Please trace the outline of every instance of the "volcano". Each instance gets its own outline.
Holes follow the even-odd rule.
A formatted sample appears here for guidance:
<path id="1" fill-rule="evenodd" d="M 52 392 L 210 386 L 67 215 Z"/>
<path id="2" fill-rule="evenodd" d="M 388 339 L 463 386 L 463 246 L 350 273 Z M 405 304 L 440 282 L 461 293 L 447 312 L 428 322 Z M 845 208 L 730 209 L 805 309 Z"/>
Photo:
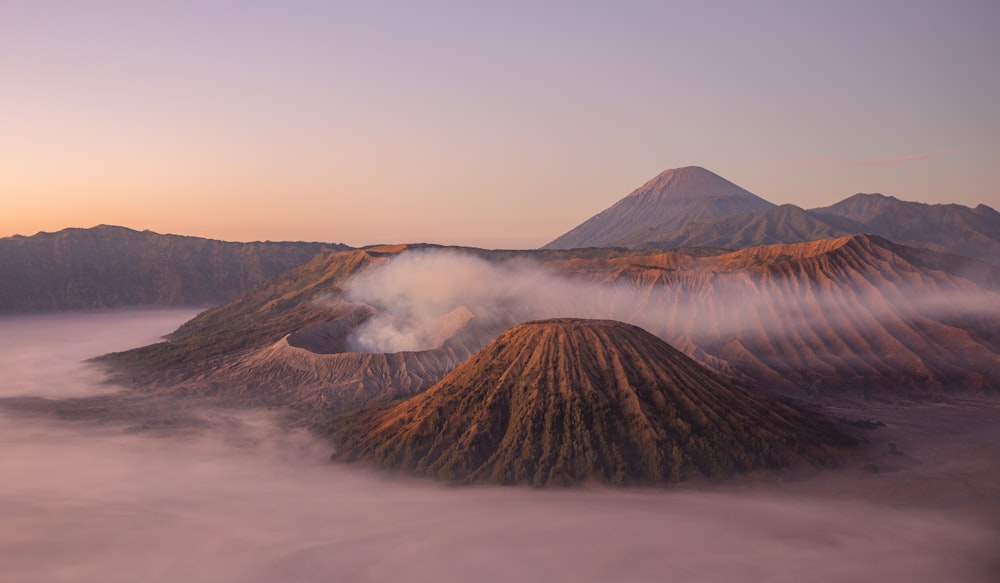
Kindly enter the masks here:
<path id="1" fill-rule="evenodd" d="M 849 440 L 819 419 L 791 406 L 768 400 L 731 385 L 663 341 L 640 328 L 617 321 L 558 319 L 524 323 L 508 330 L 427 391 L 393 406 L 364 410 L 350 417 L 340 428 L 343 446 L 333 457 L 456 482 L 557 486 L 587 483 L 620 485 L 669 483 L 697 477 L 717 478 L 755 470 L 780 468 L 793 464 L 828 464 L 838 460 Z"/>
<path id="2" fill-rule="evenodd" d="M 799 243 L 864 234 L 875 235 L 900 244 L 968 257 L 997 266 L 1000 262 L 1000 212 L 983 204 L 972 208 L 957 204 L 928 204 L 906 201 L 880 194 L 857 194 L 831 206 L 807 210 L 788 204 L 778 206 L 701 167 L 690 166 L 666 170 L 611 206 L 545 245 L 543 249 L 555 250 L 606 247 L 675 249 L 684 248 L 707 248 L 733 250 L 762 245 Z"/>
<path id="3" fill-rule="evenodd" d="M 586 247 L 633 246 L 662 239 L 666 233 L 674 233 L 690 222 L 768 210 L 775 205 L 704 168 L 690 166 L 664 171 L 607 209 L 584 222 L 546 245 L 545 249 L 566 249 Z"/>

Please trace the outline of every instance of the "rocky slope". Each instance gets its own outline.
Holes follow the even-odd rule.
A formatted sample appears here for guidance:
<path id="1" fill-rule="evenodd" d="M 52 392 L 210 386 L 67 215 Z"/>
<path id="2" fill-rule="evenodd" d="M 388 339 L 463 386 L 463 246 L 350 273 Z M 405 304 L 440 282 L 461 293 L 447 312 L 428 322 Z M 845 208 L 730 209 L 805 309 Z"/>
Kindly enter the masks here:
<path id="1" fill-rule="evenodd" d="M 122 227 L 101 226 L 89 229 L 68 229 L 54 233 L 40 233 L 29 237 L 17 236 L 0 239 L 0 312 L 27 312 L 137 306 L 199 306 L 215 304 L 236 296 L 258 283 L 304 263 L 318 253 L 346 248 L 337 244 L 256 242 L 240 243 L 136 231 Z"/>
<path id="2" fill-rule="evenodd" d="M 659 238 L 661 234 L 674 232 L 689 222 L 718 217 L 737 215 L 770 208 L 774 205 L 705 169 L 693 166 L 664 171 L 610 207 L 546 245 L 545 249 L 564 249 L 588 247 L 633 246 L 649 240 Z"/>
<path id="3" fill-rule="evenodd" d="M 925 394 L 953 390 L 1000 390 L 1000 270 L 969 259 L 898 245 L 877 237 L 862 235 L 807 243 L 755 247 L 694 261 L 687 265 L 677 262 L 672 254 L 630 262 L 568 261 L 563 267 L 605 285 L 633 284 L 641 290 L 636 304 L 621 314 L 721 372 L 736 374 L 763 391 L 819 395 Z"/>
<path id="4" fill-rule="evenodd" d="M 857 234 L 873 234 L 902 244 L 970 257 L 1000 266 L 1000 213 L 984 204 L 971 208 L 956 204 L 932 205 L 905 201 L 878 194 L 857 194 L 829 207 L 806 210 L 793 205 L 776 206 L 703 169 L 692 167 L 666 171 L 611 207 L 546 245 L 547 250 L 606 246 L 662 248 L 707 247 L 733 250 L 762 245 L 806 242 Z"/>
<path id="5" fill-rule="evenodd" d="M 343 426 L 344 445 L 335 456 L 342 460 L 363 462 L 452 481 L 550 486 L 593 482 L 620 485 L 674 482 L 693 477 L 723 477 L 738 472 L 783 467 L 793 462 L 830 463 L 847 440 L 823 422 L 787 405 L 772 402 L 730 385 L 660 339 L 635 326 L 613 321 L 558 319 L 523 324 L 509 330 L 425 392 L 392 407 L 361 412 Z"/>
<path id="6" fill-rule="evenodd" d="M 862 225 L 867 233 L 875 234 L 901 244 L 926 248 L 970 257 L 1000 265 L 1000 213 L 988 206 L 982 204 L 972 208 L 957 204 L 926 204 L 899 200 L 894 197 L 877 194 L 857 194 L 829 207 L 813 209 L 810 214 L 823 221 L 846 219 Z"/>
<path id="7" fill-rule="evenodd" d="M 290 334 L 327 322 L 356 317 L 341 310 L 330 310 L 342 293 L 341 285 L 352 275 L 386 260 L 384 255 L 376 251 L 353 250 L 317 255 L 309 262 L 262 283 L 236 298 L 200 314 L 180 327 L 163 342 L 125 352 L 108 355 L 104 360 L 115 363 L 118 368 L 151 383 L 159 375 L 180 378 L 201 373 L 202 369 L 211 368 L 218 359 L 269 346 Z"/>
<path id="8" fill-rule="evenodd" d="M 833 216 L 821 219 L 794 205 L 782 205 L 766 210 L 733 216 L 717 218 L 687 223 L 674 232 L 653 236 L 641 242 L 642 246 L 663 248 L 708 247 L 731 249 L 740 249 L 753 246 L 812 241 L 840 237 L 856 233 L 865 233 L 864 226 L 846 219 L 838 220 Z"/>
<path id="9" fill-rule="evenodd" d="M 734 380 L 762 394 L 780 394 L 818 400 L 912 397 L 1000 390 L 1000 270 L 969 259 L 897 245 L 877 237 L 853 236 L 802 244 L 761 246 L 724 254 L 692 255 L 671 252 L 551 251 L 518 254 L 516 263 L 503 262 L 512 254 L 473 250 L 422 248 L 419 253 L 444 253 L 448 270 L 460 268 L 455 256 L 477 256 L 496 271 L 477 266 L 476 277 L 487 280 L 474 298 L 457 289 L 443 309 L 448 317 L 431 319 L 442 329 L 428 349 L 384 354 L 358 351 L 350 342 L 351 335 L 371 318 L 386 315 L 391 305 L 351 303 L 343 294 L 352 277 L 379 272 L 414 250 L 401 247 L 350 251 L 324 255 L 186 323 L 166 342 L 104 358 L 125 378 L 143 386 L 209 393 L 248 403 L 290 404 L 326 420 L 370 403 L 407 397 L 426 389 L 509 327 L 533 319 L 555 317 L 609 318 L 639 324 L 728 380 Z M 526 261 L 532 266 L 523 296 L 491 304 L 483 293 L 508 288 Z M 426 273 L 410 269 L 415 280 L 397 279 L 395 284 L 406 293 L 417 293 Z M 562 295 L 542 306 L 537 301 L 553 288 Z"/>
<path id="10" fill-rule="evenodd" d="M 355 275 L 383 264 L 409 247 L 404 245 L 377 247 L 318 255 L 310 262 L 263 283 L 235 299 L 198 315 L 159 343 L 95 359 L 111 368 L 118 380 L 139 387 L 160 391 L 208 395 L 241 405 L 290 405 L 308 413 L 311 419 L 326 419 L 373 402 L 407 397 L 427 388 L 481 347 L 481 337 L 491 338 L 503 330 L 502 324 L 482 317 L 469 327 L 460 317 L 433 350 L 387 354 L 353 351 L 347 337 L 376 311 L 370 306 L 342 301 L 344 284 Z"/>

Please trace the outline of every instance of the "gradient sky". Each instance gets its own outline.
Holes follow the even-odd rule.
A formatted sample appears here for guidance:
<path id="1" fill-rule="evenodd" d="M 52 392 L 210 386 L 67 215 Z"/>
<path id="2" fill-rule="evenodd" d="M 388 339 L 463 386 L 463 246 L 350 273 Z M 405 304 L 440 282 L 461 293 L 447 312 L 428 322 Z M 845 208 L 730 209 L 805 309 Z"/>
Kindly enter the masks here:
<path id="1" fill-rule="evenodd" d="M 858 192 L 880 192 L 913 201 L 1000 205 L 1000 1 L 697 2 L 475 1 L 90 1 L 0 0 L 0 236 L 105 224 L 235 240 L 276 239 L 340 241 L 356 245 L 393 241 L 427 241 L 495 247 L 534 247 L 544 243 L 605 208 L 667 167 L 704 166 L 771 201 L 816 208 Z"/>

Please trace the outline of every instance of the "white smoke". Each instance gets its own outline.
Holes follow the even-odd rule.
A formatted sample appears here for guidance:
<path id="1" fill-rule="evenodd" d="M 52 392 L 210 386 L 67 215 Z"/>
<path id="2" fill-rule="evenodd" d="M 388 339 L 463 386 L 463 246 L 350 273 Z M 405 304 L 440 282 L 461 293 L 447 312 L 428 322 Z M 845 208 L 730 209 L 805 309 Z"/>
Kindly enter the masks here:
<path id="1" fill-rule="evenodd" d="M 370 304 L 379 311 L 355 331 L 350 341 L 354 349 L 369 352 L 390 352 L 433 349 L 440 339 L 439 327 L 457 310 L 479 318 L 508 315 L 518 321 L 557 316 L 584 316 L 584 303 L 577 296 L 584 286 L 560 277 L 532 262 L 524 261 L 489 262 L 472 255 L 449 252 L 417 252 L 405 253 L 392 259 L 385 267 L 365 272 L 348 283 L 345 300 Z M 587 292 L 598 291 L 592 285 Z"/>
<path id="2" fill-rule="evenodd" d="M 471 314 L 474 319 L 498 321 L 509 327 L 529 320 L 564 317 L 615 319 L 635 324 L 678 346 L 687 348 L 705 342 L 721 342 L 742 335 L 790 336 L 820 326 L 836 332 L 843 328 L 863 331 L 890 317 L 909 321 L 924 318 L 960 319 L 971 315 L 981 319 L 1000 318 L 1000 294 L 984 290 L 965 280 L 943 280 L 928 287 L 904 282 L 880 282 L 875 288 L 853 287 L 848 283 L 823 286 L 800 281 L 784 287 L 765 280 L 754 280 L 744 272 L 721 272 L 713 275 L 714 283 L 680 278 L 672 285 L 637 286 L 634 282 L 605 272 L 570 277 L 532 260 L 488 261 L 472 254 L 450 251 L 406 251 L 381 266 L 369 269 L 347 282 L 345 300 L 373 305 L 377 313 L 353 332 L 349 342 L 352 349 L 367 352 L 391 352 L 434 349 L 449 333 L 441 327 L 454 319 L 455 310 Z"/>

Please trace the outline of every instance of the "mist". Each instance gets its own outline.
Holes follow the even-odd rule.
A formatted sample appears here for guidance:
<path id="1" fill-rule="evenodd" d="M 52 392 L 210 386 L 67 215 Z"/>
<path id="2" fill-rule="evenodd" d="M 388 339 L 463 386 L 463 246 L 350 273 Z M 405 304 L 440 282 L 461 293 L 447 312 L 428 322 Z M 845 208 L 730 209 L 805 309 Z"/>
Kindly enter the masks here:
<path id="1" fill-rule="evenodd" d="M 102 383 L 103 375 L 99 369 L 83 365 L 82 361 L 108 352 L 124 350 L 156 342 L 198 313 L 196 309 L 135 309 L 105 310 L 20 316 L 16 315 L 0 316 L 0 387 L 0 398 L 18 396 L 51 397 L 75 397 L 116 392 L 120 389 Z"/>
<path id="2" fill-rule="evenodd" d="M 984 501 L 961 493 L 955 480 L 932 497 L 898 502 L 858 494 L 888 487 L 879 480 L 850 487 L 843 477 L 825 475 L 797 483 L 745 483 L 673 490 L 536 490 L 512 488 L 455 488 L 424 481 L 395 478 L 329 462 L 330 446 L 306 431 L 287 427 L 274 411 L 198 410 L 199 423 L 174 432 L 148 431 L 127 421 L 65 420 L 43 412 L 27 413 L 0 401 L 0 580 L 25 582 L 100 581 L 104 582 L 443 581 L 798 581 L 892 580 L 920 582 L 997 580 L 998 522 L 978 519 Z M 144 343 L 168 332 L 191 313 L 160 311 L 4 318 L 0 322 L 5 397 L 108 395 L 99 372 L 80 361 L 131 342 Z M 30 359 L 11 359 L 12 350 Z"/>
<path id="3" fill-rule="evenodd" d="M 488 261 L 472 254 L 444 250 L 407 251 L 391 259 L 388 264 L 365 271 L 346 282 L 344 300 L 372 305 L 377 312 L 354 331 L 348 341 L 352 350 L 368 352 L 416 351 L 437 348 L 447 336 L 441 333 L 467 310 L 473 319 L 502 321 L 505 328 L 530 320 L 560 317 L 613 319 L 635 324 L 682 348 L 725 340 L 745 333 L 753 335 L 792 336 L 822 325 L 838 333 L 843 327 L 862 332 L 889 317 L 907 320 L 924 319 L 1000 318 L 1000 294 L 983 289 L 963 280 L 942 280 L 930 287 L 904 282 L 883 282 L 877 287 L 854 289 L 849 286 L 824 286 L 793 280 L 791 288 L 749 279 L 745 273 L 714 273 L 712 285 L 703 280 L 682 278 L 674 284 L 642 286 L 621 278 L 599 281 L 567 276 L 532 260 Z M 481 345 L 493 338 L 489 336 L 480 339 Z"/>

